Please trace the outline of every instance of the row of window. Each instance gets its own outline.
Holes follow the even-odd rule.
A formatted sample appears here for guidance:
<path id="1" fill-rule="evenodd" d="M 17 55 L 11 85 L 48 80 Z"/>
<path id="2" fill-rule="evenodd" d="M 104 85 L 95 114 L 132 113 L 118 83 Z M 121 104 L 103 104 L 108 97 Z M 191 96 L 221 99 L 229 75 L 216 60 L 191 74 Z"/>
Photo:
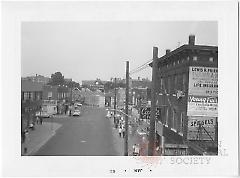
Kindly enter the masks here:
<path id="1" fill-rule="evenodd" d="M 169 107 L 165 107 L 167 108 L 161 108 L 161 114 L 162 112 L 160 119 L 161 117 L 161 122 L 168 127 L 177 132 L 183 134 L 184 126 L 184 112 L 182 112 L 179 114 L 176 113 L 175 110 L 174 110 Z"/>
<path id="2" fill-rule="evenodd" d="M 42 93 L 38 92 L 23 92 L 22 99 L 22 100 L 26 101 L 27 100 L 35 101 L 33 100 L 41 100 L 42 98 Z"/>
<path id="3" fill-rule="evenodd" d="M 175 66 L 176 65 L 184 62 L 185 61 L 189 61 L 190 59 L 189 55 L 186 59 L 182 58 L 184 59 L 181 59 L 174 61 L 171 63 L 166 64 L 166 66 L 167 68 L 171 66 Z M 197 56 L 193 56 L 193 61 L 198 61 L 199 59 L 199 57 Z M 210 62 L 214 62 L 214 58 L 213 57 L 209 57 L 208 60 Z"/>
<path id="4" fill-rule="evenodd" d="M 70 97 L 70 93 L 66 93 L 62 92 L 57 94 L 58 99 L 64 99 L 68 97 Z M 51 92 L 48 92 L 47 97 L 49 98 L 53 98 L 53 92 L 49 91 Z"/>
<path id="5" fill-rule="evenodd" d="M 181 74 L 177 74 L 169 76 L 162 78 L 161 76 L 160 83 L 160 88 L 161 90 L 165 90 L 168 92 L 166 93 L 171 93 L 177 91 L 175 90 L 179 90 L 186 91 L 187 87 L 187 74 L 185 73 Z"/>

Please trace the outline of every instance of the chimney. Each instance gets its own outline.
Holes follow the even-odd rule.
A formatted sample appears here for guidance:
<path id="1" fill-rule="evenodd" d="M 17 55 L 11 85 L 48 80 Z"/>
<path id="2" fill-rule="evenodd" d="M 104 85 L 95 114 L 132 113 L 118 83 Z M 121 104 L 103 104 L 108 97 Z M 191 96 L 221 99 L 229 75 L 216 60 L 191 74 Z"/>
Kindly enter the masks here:
<path id="1" fill-rule="evenodd" d="M 189 35 L 189 45 L 195 45 L 195 35 Z"/>
<path id="2" fill-rule="evenodd" d="M 170 49 L 166 49 L 166 54 L 170 53 Z"/>

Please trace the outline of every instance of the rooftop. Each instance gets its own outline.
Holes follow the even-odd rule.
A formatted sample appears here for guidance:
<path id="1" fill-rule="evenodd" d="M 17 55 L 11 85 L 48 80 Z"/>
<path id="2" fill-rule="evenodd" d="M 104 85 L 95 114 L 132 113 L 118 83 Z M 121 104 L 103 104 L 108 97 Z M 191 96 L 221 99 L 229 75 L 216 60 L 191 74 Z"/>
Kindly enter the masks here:
<path id="1" fill-rule="evenodd" d="M 35 82 L 28 80 L 21 80 L 21 91 L 30 92 L 38 91 L 42 91 L 43 89 L 43 84 L 41 83 Z"/>
<path id="2" fill-rule="evenodd" d="M 172 51 L 168 50 L 166 50 L 166 54 L 163 56 L 159 58 L 158 57 L 158 62 L 161 61 L 162 61 L 170 57 L 185 51 L 186 50 L 192 50 L 207 51 L 211 51 L 215 53 L 219 52 L 218 51 L 218 46 L 214 46 L 200 45 L 195 45 L 195 37 L 194 35 L 190 35 L 189 38 L 189 44 L 185 44 L 176 49 Z M 152 67 L 152 61 L 149 65 Z"/>

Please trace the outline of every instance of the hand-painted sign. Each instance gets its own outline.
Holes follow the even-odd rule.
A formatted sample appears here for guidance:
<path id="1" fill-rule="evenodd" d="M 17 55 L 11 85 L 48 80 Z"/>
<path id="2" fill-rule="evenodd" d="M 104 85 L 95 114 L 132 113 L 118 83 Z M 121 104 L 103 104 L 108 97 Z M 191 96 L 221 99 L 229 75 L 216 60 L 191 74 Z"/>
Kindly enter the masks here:
<path id="1" fill-rule="evenodd" d="M 165 144 L 164 147 L 164 156 L 183 156 L 188 155 L 188 147 L 187 145 L 179 144 Z"/>
<path id="2" fill-rule="evenodd" d="M 142 107 L 140 110 L 140 118 L 143 119 L 150 119 L 151 107 Z M 160 117 L 160 108 L 157 107 L 156 110 L 156 119 L 158 119 L 159 121 Z"/>
<path id="3" fill-rule="evenodd" d="M 188 132 L 187 136 L 188 140 L 215 140 L 215 133 L 216 117 L 188 117 Z"/>
<path id="4" fill-rule="evenodd" d="M 189 95 L 188 98 L 188 104 L 187 115 L 190 116 L 203 116 L 214 117 L 218 117 L 218 97 L 204 96 Z"/>
<path id="5" fill-rule="evenodd" d="M 191 66 L 193 67 L 189 67 L 189 95 L 211 96 L 218 96 L 218 70 L 217 68 L 207 67 L 195 67 Z"/>

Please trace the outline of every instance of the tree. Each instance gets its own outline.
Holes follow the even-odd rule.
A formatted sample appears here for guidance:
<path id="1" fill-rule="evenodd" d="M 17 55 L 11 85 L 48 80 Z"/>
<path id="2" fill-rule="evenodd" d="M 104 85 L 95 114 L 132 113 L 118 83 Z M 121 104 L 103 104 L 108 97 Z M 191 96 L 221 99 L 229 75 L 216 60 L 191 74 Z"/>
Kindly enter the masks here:
<path id="1" fill-rule="evenodd" d="M 65 83 L 64 78 L 64 77 L 61 72 L 55 72 L 55 73 L 51 75 L 51 79 L 49 83 L 49 84 L 54 86 L 57 85 L 63 85 Z"/>
<path id="2" fill-rule="evenodd" d="M 107 92 L 115 88 L 115 84 L 112 82 L 106 82 L 104 86 L 105 93 L 106 92 Z M 118 83 L 116 83 L 116 88 L 125 88 L 126 86 L 126 84 L 122 82 Z"/>
<path id="3" fill-rule="evenodd" d="M 76 88 L 74 87 L 80 88 L 80 84 L 74 81 L 69 81 L 71 82 L 66 82 L 66 85 L 70 88 Z"/>

